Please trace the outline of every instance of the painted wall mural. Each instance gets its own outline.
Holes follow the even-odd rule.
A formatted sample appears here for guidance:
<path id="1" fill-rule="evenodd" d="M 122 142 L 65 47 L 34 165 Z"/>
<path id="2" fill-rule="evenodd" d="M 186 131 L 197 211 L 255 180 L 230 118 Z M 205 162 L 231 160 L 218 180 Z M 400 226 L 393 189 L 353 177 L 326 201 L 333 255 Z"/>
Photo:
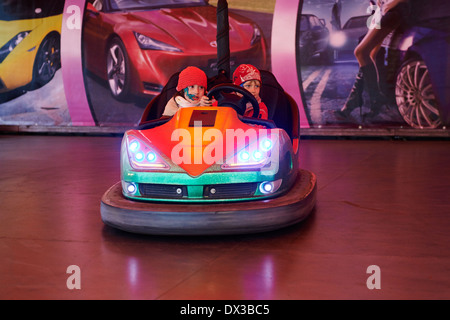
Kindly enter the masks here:
<path id="1" fill-rule="evenodd" d="M 192 0 L 177 1 L 53 0 L 4 0 L 0 9 L 0 125 L 11 125 L 71 127 L 75 126 L 130 127 L 137 125 L 146 105 L 159 93 L 172 74 L 189 65 L 197 65 L 211 77 L 217 74 L 216 1 Z M 277 0 L 267 1 L 245 0 L 228 0 L 230 29 L 230 72 L 241 63 L 249 63 L 273 73 L 283 87 L 298 102 L 302 128 L 327 127 L 343 129 L 356 126 L 369 127 L 446 128 L 450 122 L 450 4 L 445 0 L 420 1 L 410 0 L 412 7 L 411 18 L 383 41 L 377 60 L 380 89 L 386 100 L 377 114 L 371 114 L 370 101 L 367 91 L 362 92 L 360 105 L 344 117 L 338 113 L 346 102 L 360 68 L 352 51 L 370 28 L 378 28 L 378 6 L 368 0 Z"/>

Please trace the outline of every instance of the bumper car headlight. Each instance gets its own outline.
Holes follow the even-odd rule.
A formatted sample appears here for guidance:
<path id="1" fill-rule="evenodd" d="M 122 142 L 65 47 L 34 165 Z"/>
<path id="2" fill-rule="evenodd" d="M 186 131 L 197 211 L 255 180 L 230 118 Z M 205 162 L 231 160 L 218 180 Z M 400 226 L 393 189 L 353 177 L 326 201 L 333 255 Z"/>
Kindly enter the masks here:
<path id="1" fill-rule="evenodd" d="M 168 170 L 170 167 L 154 149 L 140 139 L 130 134 L 127 138 L 127 148 L 128 156 L 130 164 L 134 169 L 155 170 Z"/>
<path id="2" fill-rule="evenodd" d="M 122 184 L 122 190 L 127 194 L 132 195 L 136 194 L 136 193 L 138 189 L 136 184 L 131 182 L 126 182 L 122 180 L 121 182 Z"/>
<path id="3" fill-rule="evenodd" d="M 277 152 L 274 152 L 274 142 L 269 138 L 265 138 L 260 141 L 249 145 L 242 149 L 238 152 L 232 157 L 227 159 L 225 163 L 220 167 L 223 169 L 257 169 L 263 167 L 270 162 L 273 156 L 278 156 Z"/>
<path id="4" fill-rule="evenodd" d="M 279 179 L 275 181 L 268 181 L 262 182 L 259 186 L 259 191 L 263 194 L 269 194 L 273 193 L 277 191 L 281 185 L 282 181 L 282 179 Z"/>

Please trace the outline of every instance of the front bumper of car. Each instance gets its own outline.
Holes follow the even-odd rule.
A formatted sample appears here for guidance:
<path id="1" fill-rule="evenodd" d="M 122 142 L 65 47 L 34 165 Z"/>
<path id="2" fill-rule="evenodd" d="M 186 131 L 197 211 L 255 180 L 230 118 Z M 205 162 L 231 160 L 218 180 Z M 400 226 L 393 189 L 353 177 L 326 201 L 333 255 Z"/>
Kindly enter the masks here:
<path id="1" fill-rule="evenodd" d="M 125 197 L 136 200 L 180 202 L 203 201 L 237 201 L 257 199 L 274 197 L 285 192 L 292 183 L 290 174 L 282 178 L 277 177 L 272 179 L 267 176 L 260 176 L 256 173 L 247 172 L 231 173 L 206 173 L 200 178 L 193 178 L 186 174 L 178 173 L 152 174 L 132 173 L 128 172 L 122 179 L 122 190 Z M 166 183 L 154 183 L 162 179 Z M 221 181 L 234 181 L 232 182 L 222 183 Z M 207 181 L 204 185 L 201 181 Z"/>

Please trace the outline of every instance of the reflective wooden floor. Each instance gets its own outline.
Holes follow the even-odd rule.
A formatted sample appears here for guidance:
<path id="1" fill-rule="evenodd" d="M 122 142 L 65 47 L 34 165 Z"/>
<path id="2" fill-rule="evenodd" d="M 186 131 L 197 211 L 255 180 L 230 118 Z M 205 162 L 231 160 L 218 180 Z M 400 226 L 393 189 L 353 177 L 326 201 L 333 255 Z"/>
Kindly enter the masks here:
<path id="1" fill-rule="evenodd" d="M 105 226 L 100 217 L 100 199 L 104 192 L 119 179 L 119 157 L 120 137 L 86 136 L 0 135 L 0 299 L 284 299 L 289 300 L 312 299 L 450 299 L 450 141 L 348 140 L 303 140 L 301 146 L 301 167 L 316 173 L 318 181 L 317 205 L 308 220 L 288 228 L 264 234 L 218 237 L 169 237 L 133 235 Z M 71 265 L 79 266 L 79 272 L 66 272 Z M 68 284 L 79 284 L 82 289 L 69 289 Z M 371 271 L 371 265 L 379 266 L 378 271 Z M 380 288 L 368 289 L 376 283 Z"/>

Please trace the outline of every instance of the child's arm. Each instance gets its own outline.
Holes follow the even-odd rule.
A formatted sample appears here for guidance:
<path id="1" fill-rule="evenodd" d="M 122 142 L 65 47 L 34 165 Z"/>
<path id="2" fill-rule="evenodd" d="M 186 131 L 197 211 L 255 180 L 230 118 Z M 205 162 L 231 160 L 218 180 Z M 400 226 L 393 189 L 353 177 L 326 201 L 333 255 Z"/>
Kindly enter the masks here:
<path id="1" fill-rule="evenodd" d="M 175 114 L 178 110 L 178 106 L 173 97 L 167 102 L 167 103 L 164 110 L 163 115 L 164 116 L 171 116 Z"/>

